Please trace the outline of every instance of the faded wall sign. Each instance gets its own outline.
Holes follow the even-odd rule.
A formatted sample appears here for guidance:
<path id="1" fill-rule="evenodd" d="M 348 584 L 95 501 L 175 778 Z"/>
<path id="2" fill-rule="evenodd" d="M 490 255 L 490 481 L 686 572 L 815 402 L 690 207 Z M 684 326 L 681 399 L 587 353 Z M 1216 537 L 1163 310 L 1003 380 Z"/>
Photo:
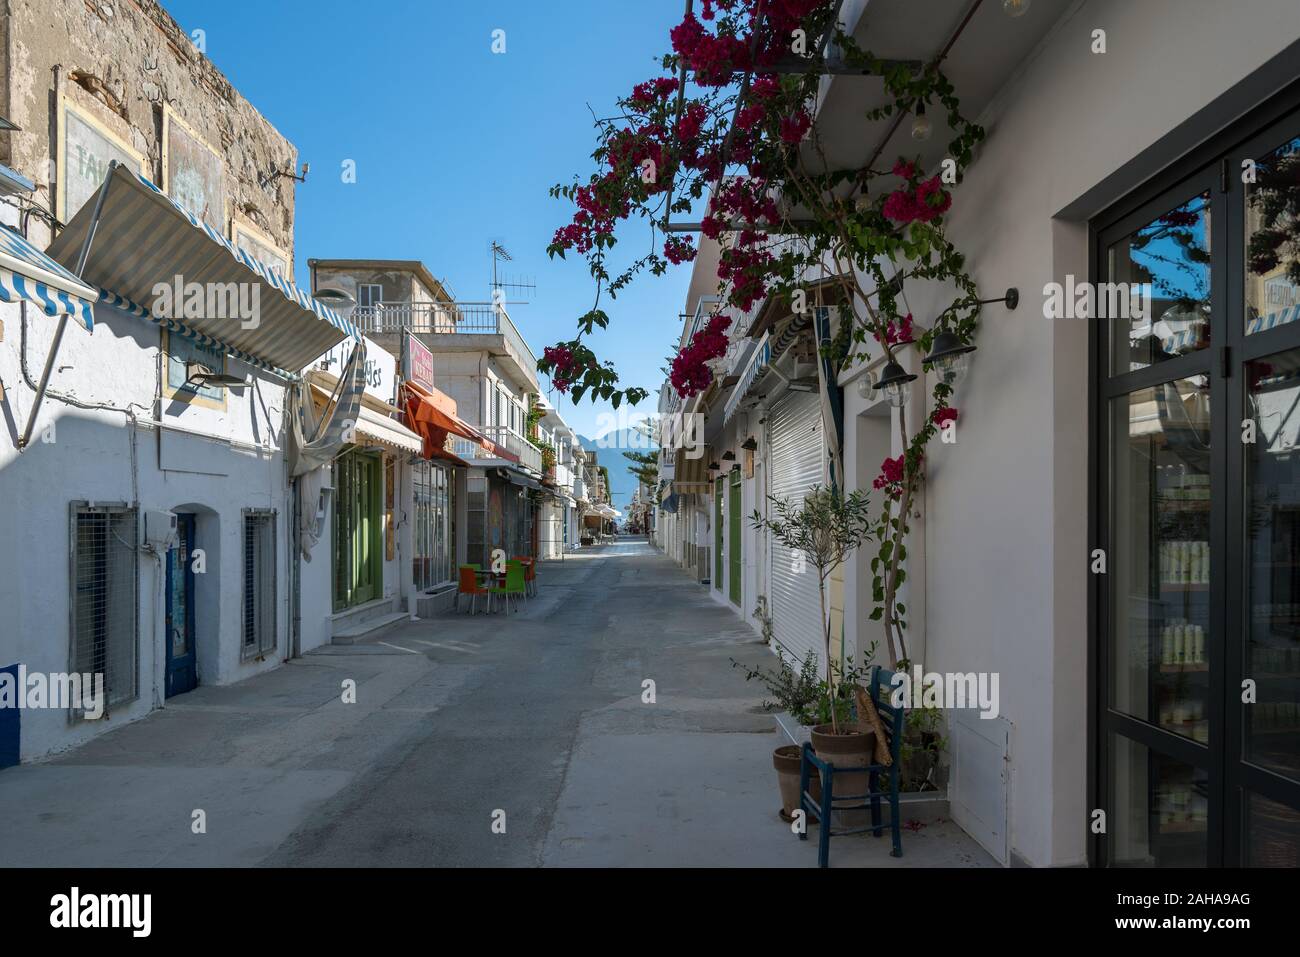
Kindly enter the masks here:
<path id="1" fill-rule="evenodd" d="M 60 94 L 57 105 L 59 126 L 58 139 L 60 145 L 57 175 L 58 191 L 56 215 L 62 222 L 69 222 L 80 208 L 95 195 L 107 174 L 109 161 L 116 160 L 135 174 L 143 172 L 143 157 L 93 117 L 80 111 Z"/>
<path id="2" fill-rule="evenodd" d="M 226 195 L 224 181 L 224 163 L 220 155 L 209 146 L 168 107 L 164 107 L 163 156 L 163 189 L 171 197 L 222 235 L 226 235 Z"/>
<path id="3" fill-rule="evenodd" d="M 292 272 L 288 255 L 278 247 L 263 233 L 236 219 L 233 225 L 233 239 L 234 245 L 262 263 L 285 279 L 292 280 Z"/>

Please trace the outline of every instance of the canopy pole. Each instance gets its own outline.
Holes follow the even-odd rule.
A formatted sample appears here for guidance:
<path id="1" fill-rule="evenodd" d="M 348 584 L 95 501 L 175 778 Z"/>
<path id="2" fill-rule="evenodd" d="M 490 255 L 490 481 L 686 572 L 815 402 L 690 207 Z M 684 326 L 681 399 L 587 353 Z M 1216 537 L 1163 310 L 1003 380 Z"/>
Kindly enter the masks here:
<path id="1" fill-rule="evenodd" d="M 20 452 L 28 446 L 53 371 L 60 345 L 68 324 L 69 317 L 66 313 L 60 316 L 52 344 L 50 348 L 26 426 L 17 446 Z M 87 230 L 77 261 L 76 275 L 78 279 L 84 279 L 82 275 L 101 216 L 103 207 L 115 170 L 119 164 L 114 160 L 110 160 L 106 176 L 98 194 L 92 218 Z"/>

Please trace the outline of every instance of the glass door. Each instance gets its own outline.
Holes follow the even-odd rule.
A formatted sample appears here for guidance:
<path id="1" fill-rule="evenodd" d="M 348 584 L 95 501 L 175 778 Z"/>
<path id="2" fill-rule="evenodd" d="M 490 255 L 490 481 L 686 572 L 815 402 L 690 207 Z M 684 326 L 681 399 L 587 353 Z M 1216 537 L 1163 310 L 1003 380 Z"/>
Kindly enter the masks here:
<path id="1" fill-rule="evenodd" d="M 1223 504 L 1216 500 L 1213 478 L 1220 453 L 1221 389 L 1211 364 L 1217 314 L 1222 310 L 1221 218 L 1210 173 L 1206 172 L 1170 189 L 1101 233 L 1096 307 L 1106 339 L 1101 382 L 1106 514 L 1105 634 L 1098 677 L 1103 689 L 1099 732 L 1107 814 L 1107 862 L 1119 866 L 1204 866 L 1211 863 L 1215 820 L 1210 798 L 1218 780 L 1213 745 L 1221 740 L 1215 727 L 1215 644 L 1223 639 L 1218 617 L 1222 597 L 1213 572 L 1222 560 L 1214 534 Z"/>
<path id="2" fill-rule="evenodd" d="M 1228 684 L 1227 800 L 1232 824 L 1227 835 L 1228 855 L 1245 866 L 1300 867 L 1300 321 L 1300 115 L 1282 120 L 1232 153 L 1228 167 L 1243 170 L 1243 183 L 1231 206 L 1234 234 L 1231 300 L 1236 307 L 1229 329 L 1233 382 L 1228 413 L 1241 430 L 1229 456 L 1228 471 L 1234 477 L 1229 543 L 1231 606 L 1227 664 Z"/>
<path id="3" fill-rule="evenodd" d="M 1095 577 L 1093 771 L 1096 801 L 1106 813 L 1106 830 L 1094 838 L 1093 860 L 1113 866 L 1297 866 L 1300 837 L 1300 320 L 1300 113 L 1219 147 L 1095 231 L 1096 333 L 1094 340 L 1095 535 L 1108 565 Z"/>

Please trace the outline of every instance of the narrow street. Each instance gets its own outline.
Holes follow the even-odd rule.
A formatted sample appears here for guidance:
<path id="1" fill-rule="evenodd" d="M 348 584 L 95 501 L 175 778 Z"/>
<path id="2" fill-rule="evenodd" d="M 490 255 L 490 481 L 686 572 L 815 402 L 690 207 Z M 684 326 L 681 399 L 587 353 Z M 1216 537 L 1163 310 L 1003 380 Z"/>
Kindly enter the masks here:
<path id="1" fill-rule="evenodd" d="M 814 866 L 816 841 L 799 842 L 776 816 L 779 801 L 770 754 L 778 741 L 774 719 L 760 710 L 762 692 L 729 663 L 770 661 L 762 642 L 642 539 L 594 549 L 542 566 L 540 594 L 519 615 L 453 615 L 402 624 L 377 640 L 353 646 L 328 646 L 261 677 L 226 687 L 203 687 L 171 701 L 166 708 L 52 760 L 0 770 L 0 865 L 287 866 Z M 950 822 L 938 822 L 906 834 L 903 860 L 888 857 L 888 842 L 854 837 L 833 843 L 833 866 L 993 865 L 991 859 Z M 356 680 L 356 704 L 341 701 L 344 680 Z M 645 680 L 655 681 L 655 703 L 642 702 Z M 196 810 L 204 811 L 206 833 L 192 833 Z M 505 833 L 493 833 L 494 812 L 505 811 Z"/>

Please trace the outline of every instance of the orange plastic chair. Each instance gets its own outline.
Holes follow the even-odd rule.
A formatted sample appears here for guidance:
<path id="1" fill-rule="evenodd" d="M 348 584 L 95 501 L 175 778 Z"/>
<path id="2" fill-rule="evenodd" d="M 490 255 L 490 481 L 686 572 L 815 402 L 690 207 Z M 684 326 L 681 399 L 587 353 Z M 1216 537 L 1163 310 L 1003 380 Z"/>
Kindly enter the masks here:
<path id="1" fill-rule="evenodd" d="M 491 592 L 478 584 L 477 571 L 474 567 L 467 565 L 459 566 L 459 579 L 456 606 L 458 611 L 461 595 L 471 595 L 471 614 L 475 613 L 477 597 L 483 594 L 488 600 L 490 609 Z"/>

